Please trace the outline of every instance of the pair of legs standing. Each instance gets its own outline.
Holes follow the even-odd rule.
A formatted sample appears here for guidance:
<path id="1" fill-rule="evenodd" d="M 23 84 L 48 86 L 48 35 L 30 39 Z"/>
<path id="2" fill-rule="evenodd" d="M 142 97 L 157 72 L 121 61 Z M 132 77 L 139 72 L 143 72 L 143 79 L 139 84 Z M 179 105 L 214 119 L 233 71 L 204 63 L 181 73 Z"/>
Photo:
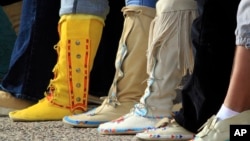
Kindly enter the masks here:
<path id="1" fill-rule="evenodd" d="M 124 32 L 121 38 L 119 49 L 117 53 L 117 59 L 116 63 L 117 71 L 113 84 L 112 84 L 108 98 L 104 103 L 106 102 L 115 107 L 123 107 L 120 105 L 125 105 L 124 112 L 119 113 L 116 117 L 120 116 L 128 112 L 133 106 L 133 102 L 138 102 L 145 90 L 145 97 L 142 98 L 142 105 L 138 104 L 137 106 L 143 106 L 147 97 L 151 97 L 152 102 L 150 105 L 154 104 L 158 94 L 167 99 L 169 106 L 161 111 L 157 110 L 160 114 L 164 113 L 161 117 L 171 115 L 172 100 L 175 98 L 175 89 L 180 81 L 181 75 L 187 68 L 192 69 L 192 51 L 189 40 L 189 31 L 190 23 L 195 16 L 196 10 L 193 1 L 188 1 L 184 4 L 171 2 L 171 1 L 167 4 L 159 0 L 157 17 L 152 25 L 152 38 L 148 56 L 148 61 L 146 57 L 146 51 L 148 47 L 147 41 L 149 34 L 149 29 L 151 22 L 155 17 L 154 6 L 155 8 L 156 1 L 126 1 L 126 6 L 123 10 L 126 16 L 124 24 Z M 164 18 L 172 15 L 178 21 L 182 21 L 182 19 L 178 19 L 178 15 L 182 12 L 175 14 L 175 10 L 181 11 L 182 10 L 188 10 L 191 8 L 192 13 L 186 15 L 188 18 L 187 23 L 179 23 L 187 32 L 183 37 L 189 46 L 190 47 L 184 47 L 177 45 L 181 41 L 176 39 L 180 34 L 180 29 L 177 25 L 174 29 L 179 33 L 174 35 L 169 42 L 166 42 L 171 35 L 165 34 L 170 31 L 161 32 L 162 29 L 169 28 L 167 27 L 174 23 L 168 23 L 169 21 L 161 23 Z M 162 73 L 159 75 L 164 75 L 164 66 L 168 66 L 169 61 L 165 64 L 164 60 L 171 60 L 167 58 L 157 58 L 158 46 L 157 37 L 161 41 L 163 54 L 170 51 L 167 57 L 172 58 L 176 61 L 172 66 L 165 78 L 160 78 L 162 76 L 155 76 L 155 74 Z M 11 118 L 17 120 L 47 120 L 43 118 L 39 119 L 30 119 L 26 117 L 21 117 L 27 115 L 24 113 L 28 113 L 33 116 L 35 112 L 25 112 L 19 111 L 11 114 Z M 157 91 L 156 94 L 151 94 L 152 88 L 160 91 L 169 80 L 174 80 L 170 87 L 166 88 L 168 92 L 162 92 L 165 94 L 159 94 Z M 54 70 L 55 74 L 60 63 L 60 59 L 64 61 L 63 65 L 67 64 L 67 60 L 64 59 L 65 51 L 64 54 L 60 54 L 62 48 L 57 48 L 59 52 L 59 60 Z M 146 83 L 142 84 L 143 81 L 147 79 L 147 70 L 146 63 L 148 62 L 148 73 L 150 77 L 148 81 L 148 86 L 146 89 Z M 137 62 L 133 62 L 135 55 L 137 60 L 139 56 L 141 61 L 137 61 L 138 65 L 134 65 L 134 68 L 131 67 L 131 62 L 135 63 Z M 58 94 L 53 94 L 45 97 L 47 98 L 41 102 L 47 101 L 54 102 L 50 98 Z M 64 93 L 66 88 L 61 88 L 50 85 L 51 91 L 60 89 L 64 89 Z M 156 66 L 155 60 L 160 60 L 163 62 Z M 18 118 L 14 117 L 14 113 L 17 117 L 17 112 L 22 114 Z M 141 36 L 137 39 L 134 38 L 139 32 Z M 151 113 L 153 117 L 157 117 L 157 113 Z M 173 7 L 177 7 L 180 6 L 180 9 L 170 9 Z M 56 79 L 53 79 L 54 84 L 61 84 L 61 82 L 55 83 Z M 171 74 L 177 69 L 178 74 Z M 161 83 L 161 88 L 157 88 L 158 83 Z M 162 36 L 156 37 L 158 31 Z M 188 11 L 183 13 L 183 19 L 186 13 L 190 13 Z M 170 12 L 170 15 L 165 15 L 165 12 Z M 160 79 L 164 79 L 163 83 L 159 82 Z M 173 48 L 169 48 L 164 46 L 173 46 Z M 131 103 L 129 104 L 122 104 L 122 102 Z M 79 96 L 77 100 L 83 100 Z M 187 53 L 187 55 L 183 55 L 182 52 Z M 60 106 L 57 102 L 53 104 Z M 38 106 L 32 109 L 39 109 Z M 188 56 L 187 59 L 182 56 Z M 79 7 L 75 7 L 76 11 Z M 160 24 L 164 24 L 163 28 Z M 68 46 L 64 44 L 60 46 Z M 144 55 L 140 55 L 142 51 Z M 78 87 L 82 85 L 74 85 Z M 64 98 L 56 98 L 60 100 Z M 151 109 L 143 107 L 147 110 Z M 56 111 L 54 109 L 48 111 Z M 157 27 L 154 30 L 153 26 Z M 167 113 L 162 112 L 167 110 Z M 157 73 L 154 72 L 156 68 Z M 41 107 L 48 107 L 43 105 Z M 69 68 L 69 65 L 65 66 Z M 62 72 L 66 72 L 64 69 Z M 161 109 L 161 106 L 157 107 Z M 65 42 L 64 39 L 61 41 Z M 182 60 L 187 60 L 186 62 Z M 109 121 L 109 119 L 104 121 Z M 138 73 L 138 75 L 134 74 Z"/>
<path id="2" fill-rule="evenodd" d="M 193 25 L 193 44 L 196 49 L 196 58 L 194 68 L 194 72 L 183 91 L 183 108 L 180 113 L 174 117 L 179 124 L 173 122 L 165 123 L 165 127 L 147 131 L 136 135 L 138 138 L 152 140 L 161 138 L 160 139 L 166 140 L 171 136 L 180 140 L 186 140 L 189 133 L 187 130 L 189 130 L 196 133 L 198 128 L 204 123 L 203 130 L 196 135 L 195 141 L 208 141 L 229 140 L 229 125 L 234 124 L 249 124 L 250 111 L 249 110 L 249 86 L 249 56 L 249 37 L 247 33 L 249 32 L 249 20 L 246 14 L 249 8 L 249 2 L 243 0 L 238 8 L 239 1 L 222 1 L 218 2 L 198 0 L 199 17 L 195 21 Z M 228 8 L 227 12 L 221 11 L 221 6 L 225 6 Z M 237 29 L 236 26 L 236 15 L 238 9 L 237 22 Z M 211 116 L 213 117 L 206 122 L 206 120 Z M 237 46 L 235 54 L 235 42 Z M 230 23 L 226 28 L 224 25 Z M 216 117 L 211 115 L 217 113 Z M 213 16 L 216 14 L 221 16 Z M 236 41 L 235 37 L 234 33 L 236 33 Z M 233 66 L 232 73 L 231 70 L 232 65 Z"/>
<path id="3" fill-rule="evenodd" d="M 46 1 L 41 2 L 39 1 L 34 1 L 31 5 L 29 1 L 23 1 L 23 9 L 20 35 L 15 45 L 11 62 L 10 70 L 6 76 L 1 86 L 2 91 L 1 92 L 1 107 L 5 108 L 22 109 L 30 106 L 40 99 L 44 97 L 44 92 L 48 85 L 49 81 L 53 76 L 51 71 L 56 62 L 56 53 L 53 47 L 58 40 L 57 26 L 59 18 L 58 13 L 60 6 L 60 1 L 52 1 L 54 2 Z M 119 31 L 115 32 L 114 37 L 110 37 L 110 41 L 102 41 L 102 46 L 107 46 L 106 53 L 110 54 L 107 60 L 112 59 L 110 55 L 114 54 L 116 48 L 110 47 L 108 48 L 109 45 L 114 45 L 118 40 Z M 107 1 L 103 1 L 99 3 L 103 9 L 98 8 L 98 10 L 90 9 L 94 12 L 99 12 L 102 16 L 106 16 L 108 8 Z M 77 3 L 78 7 L 77 11 L 71 10 L 72 16 L 74 16 L 82 12 L 89 13 L 86 11 L 79 11 L 82 1 Z M 114 23 L 115 25 L 111 27 L 120 30 L 122 23 Z M 70 8 L 61 12 L 61 15 L 70 15 Z M 93 49 L 97 49 L 96 44 L 92 43 L 96 40 L 99 44 L 100 38 L 96 39 L 91 39 L 91 44 L 94 44 Z M 92 63 L 95 55 L 95 51 L 91 51 L 92 54 L 90 63 Z M 91 83 L 98 85 L 100 82 L 95 78 Z M 112 77 L 111 68 L 109 68 L 109 72 L 105 75 Z M 113 14 L 115 9 L 117 13 L 116 8 L 113 8 L 112 16 L 118 17 L 119 14 Z M 65 92 L 60 91 L 60 95 L 68 95 L 68 92 L 64 91 Z M 88 23 L 80 22 L 79 26 L 83 27 Z M 123 16 L 119 16 L 118 20 L 116 19 L 111 20 L 115 22 L 120 20 Z M 66 8 L 62 0 L 61 10 Z M 89 34 L 91 29 L 82 31 Z M 96 29 L 93 31 L 102 31 L 102 27 L 101 29 Z M 81 39 L 83 35 L 76 35 Z M 93 92 L 100 93 L 98 90 L 91 91 Z M 85 52 L 82 48 L 79 53 Z M 93 4 L 98 1 L 90 1 Z M 75 9 L 73 3 L 71 9 Z M 121 8 L 122 2 L 118 4 Z M 70 29 L 75 29 L 75 27 L 70 27 Z M 104 64 L 114 64 L 105 62 Z M 99 71 L 95 71 L 92 75 L 93 75 Z M 28 113 L 32 116 L 32 111 Z M 117 6 L 114 1 L 112 4 Z M 105 36 L 110 34 L 106 32 Z M 88 75 L 91 72 L 88 69 Z M 80 48 L 84 45 L 81 43 Z M 98 56 L 106 56 L 102 54 Z M 99 59 L 95 61 L 98 63 Z M 92 29 L 95 25 L 91 26 Z M 89 80 L 89 76 L 88 76 L 87 81 Z M 33 100 L 34 102 L 28 102 Z M 68 32 L 68 28 L 67 31 L 62 32 Z M 94 34 L 100 36 L 99 34 Z M 110 80 L 105 80 L 106 82 Z M 62 118 L 61 116 L 58 120 Z M 20 73 L 16 73 L 20 71 Z"/>
<path id="4" fill-rule="evenodd" d="M 136 105 L 136 108 L 141 110 L 137 111 L 142 117 L 151 118 L 144 115 L 147 114 L 157 115 L 156 117 L 158 117 L 158 115 L 154 113 L 152 112 L 153 113 L 148 112 L 149 110 L 152 106 L 150 108 L 146 107 L 144 107 L 145 101 L 143 101 L 143 99 L 145 100 L 151 96 L 156 96 L 154 95 L 150 95 L 150 91 L 144 91 L 146 92 L 144 93 L 149 92 L 149 95 L 147 95 L 145 94 L 141 101 L 142 105 Z M 149 79 L 148 83 L 148 87 L 147 90 L 150 90 L 152 83 L 152 82 L 156 81 L 154 79 L 154 70 L 155 69 L 157 68 L 151 67 L 155 65 L 156 65 L 155 60 L 159 61 L 160 59 L 158 60 L 153 57 L 156 57 L 152 54 L 151 55 L 151 57 L 149 54 L 149 59 L 148 66 L 151 66 L 149 69 L 149 73 L 152 75 L 150 75 L 153 79 Z M 112 94 L 109 100 L 112 104 L 113 102 L 115 103 L 114 106 L 116 106 L 120 104 L 122 105 L 122 104 L 116 101 L 116 97 L 112 97 Z M 162 117 L 171 115 L 169 114 L 171 110 L 168 109 L 171 109 L 172 108 L 164 108 L 165 110 L 167 109 L 169 110 L 168 111 L 163 114 Z M 172 101 L 174 96 L 170 98 L 168 96 L 170 104 L 168 105 L 166 105 L 171 107 L 171 101 Z M 151 52 L 149 53 L 153 53 L 154 53 L 155 50 L 157 53 L 158 49 L 156 48 L 152 48 Z M 157 81 L 162 79 L 160 79 L 160 78 L 156 78 Z M 112 83 L 116 86 L 118 85 L 116 83 Z M 151 126 L 156 122 L 153 122 L 150 126 Z M 149 101 L 154 99 L 152 98 L 150 98 Z M 129 13 L 128 15 L 132 12 L 128 11 Z M 173 89 L 174 88 L 171 88 L 171 92 Z M 154 119 L 155 119 L 153 115 L 152 117 Z M 121 74 L 123 73 L 119 73 L 117 74 Z M 208 81 L 206 82 L 210 82 L 212 81 Z M 203 121 L 205 119 L 204 117 Z M 111 128 L 113 127 L 111 126 L 110 126 Z M 125 56 L 120 56 L 123 57 Z M 163 10 L 165 10 L 164 8 Z M 167 98 L 166 96 L 165 98 Z M 160 107 L 162 107 L 161 105 Z M 118 63 L 119 65 L 119 62 Z M 160 117 L 161 119 L 161 116 Z"/>
<path id="5" fill-rule="evenodd" d="M 116 63 L 116 74 L 107 99 L 100 107 L 89 112 L 74 116 L 68 116 L 63 119 L 64 122 L 71 125 L 81 127 L 98 127 L 99 132 L 103 134 L 119 134 L 130 133 L 135 134 L 149 128 L 153 128 L 158 121 L 164 117 L 172 117 L 172 113 L 173 101 L 176 95 L 176 90 L 182 78 L 188 70 L 192 73 L 193 63 L 193 53 L 190 36 L 192 21 L 197 17 L 196 2 L 192 0 L 184 0 L 166 1 L 162 0 L 156 1 L 137 1 L 137 3 L 133 3 L 129 0 L 126 0 L 126 6 L 123 10 L 125 17 L 123 32 L 117 54 Z M 151 6 L 142 2 L 152 2 Z M 145 44 L 145 39 L 148 39 L 148 44 Z M 147 84 L 141 85 L 147 79 Z M 131 107 L 133 110 L 129 113 Z M 138 57 L 140 60 L 136 61 Z M 118 118 L 117 121 L 113 119 Z M 156 10 L 154 7 L 156 4 Z M 153 13 L 155 10 L 156 14 Z"/>

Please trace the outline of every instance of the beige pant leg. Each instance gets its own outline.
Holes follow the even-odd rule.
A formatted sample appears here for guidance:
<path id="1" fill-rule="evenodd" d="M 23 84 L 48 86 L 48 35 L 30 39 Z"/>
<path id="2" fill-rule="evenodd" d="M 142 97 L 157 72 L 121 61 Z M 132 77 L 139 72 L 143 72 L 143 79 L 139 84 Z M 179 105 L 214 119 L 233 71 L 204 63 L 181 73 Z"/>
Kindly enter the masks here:
<path id="1" fill-rule="evenodd" d="M 180 83 L 183 76 L 186 72 L 188 70 L 192 71 L 193 65 L 193 56 L 192 45 L 190 37 L 191 29 L 191 25 L 193 21 L 197 15 L 196 6 L 196 2 L 193 0 L 159 0 L 156 7 L 157 15 L 152 23 L 149 41 L 147 70 L 149 75 L 148 85 L 144 94 L 140 101 L 146 106 L 145 115 L 152 116 L 171 116 L 173 104 L 173 100 L 175 99 L 176 95 L 176 88 Z"/>
<path id="2" fill-rule="evenodd" d="M 123 8 L 124 17 L 125 17 L 124 25 L 122 35 L 120 39 L 119 46 L 117 53 L 115 64 L 116 68 L 116 73 L 112 85 L 110 89 L 108 98 L 109 102 L 116 105 L 120 102 L 127 101 L 132 101 L 139 102 L 140 97 L 142 96 L 146 87 L 145 81 L 148 76 L 146 72 L 146 52 L 148 44 L 149 29 L 151 21 L 155 16 L 155 9 L 153 8 L 138 6 L 128 6 Z"/>

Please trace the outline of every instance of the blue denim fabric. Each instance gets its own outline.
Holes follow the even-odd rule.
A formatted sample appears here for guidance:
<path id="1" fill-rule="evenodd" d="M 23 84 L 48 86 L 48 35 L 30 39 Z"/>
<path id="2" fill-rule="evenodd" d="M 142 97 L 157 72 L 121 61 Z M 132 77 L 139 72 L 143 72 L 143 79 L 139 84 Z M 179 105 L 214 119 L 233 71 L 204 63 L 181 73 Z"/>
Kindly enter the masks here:
<path id="1" fill-rule="evenodd" d="M 250 49 L 250 18 L 249 14 L 250 8 L 250 1 L 248 0 L 241 0 L 238 10 L 237 17 L 237 27 L 235 32 L 236 36 L 236 45 L 240 45 L 244 46 L 249 49 Z"/>
<path id="2" fill-rule="evenodd" d="M 125 4 L 126 2 L 126 6 L 132 5 L 145 6 L 155 8 L 156 4 L 156 2 L 159 0 L 126 0 Z"/>
<path id="3" fill-rule="evenodd" d="M 109 4 L 108 0 L 61 0 L 61 2 L 60 15 L 67 14 L 76 13 L 89 14 L 101 17 L 101 18 L 106 19 L 106 17 L 109 12 Z"/>
<path id="4" fill-rule="evenodd" d="M 50 79 L 53 75 L 51 71 L 56 61 L 56 52 L 53 47 L 59 39 L 57 29 L 57 25 L 59 18 L 58 12 L 60 7 L 60 0 L 23 0 L 23 5 L 20 25 L 19 34 L 15 43 L 10 62 L 10 65 L 8 73 L 5 76 L 0 86 L 0 89 L 10 92 L 13 95 L 17 97 L 35 101 L 40 99 L 44 97 L 44 92 L 48 85 Z"/>

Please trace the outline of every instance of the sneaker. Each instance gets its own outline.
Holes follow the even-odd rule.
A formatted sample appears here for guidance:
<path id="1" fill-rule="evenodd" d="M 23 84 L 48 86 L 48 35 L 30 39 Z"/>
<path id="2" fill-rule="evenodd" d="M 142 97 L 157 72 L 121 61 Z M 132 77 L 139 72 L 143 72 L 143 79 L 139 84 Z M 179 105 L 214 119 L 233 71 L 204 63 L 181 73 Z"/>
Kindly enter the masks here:
<path id="1" fill-rule="evenodd" d="M 150 129 L 145 131 L 141 133 L 137 133 L 135 137 L 139 139 L 140 140 L 156 140 L 173 141 L 182 141 L 180 140 L 186 141 L 192 139 L 193 139 L 195 134 L 189 131 L 188 131 L 178 124 L 174 119 L 164 118 L 158 124 L 157 122 L 156 128 Z"/>
<path id="2" fill-rule="evenodd" d="M 98 132 L 101 134 L 134 134 L 142 132 L 146 130 L 154 128 L 155 124 L 160 120 L 163 118 L 161 117 L 156 117 L 152 116 L 152 117 L 142 115 L 141 113 L 144 112 L 145 107 L 143 107 L 143 104 L 136 104 L 134 108 L 131 111 L 131 112 L 115 120 L 102 124 L 98 127 Z"/>
<path id="3" fill-rule="evenodd" d="M 194 141 L 229 141 L 230 129 L 230 125 L 235 124 L 250 124 L 250 110 L 248 110 L 246 111 L 241 113 L 237 115 L 227 119 L 223 120 L 217 120 L 219 119 L 215 116 L 213 116 L 201 127 L 202 129 L 195 137 Z"/>
<path id="4" fill-rule="evenodd" d="M 107 100 L 105 100 L 102 105 L 87 112 L 82 114 L 74 115 L 70 116 L 66 116 L 63 118 L 63 122 L 68 125 L 75 127 L 97 127 L 102 123 L 104 123 L 115 119 L 129 112 L 129 110 L 133 107 L 134 103 L 135 102 L 120 102 L 119 105 L 117 105 L 115 106 L 108 103 Z"/>

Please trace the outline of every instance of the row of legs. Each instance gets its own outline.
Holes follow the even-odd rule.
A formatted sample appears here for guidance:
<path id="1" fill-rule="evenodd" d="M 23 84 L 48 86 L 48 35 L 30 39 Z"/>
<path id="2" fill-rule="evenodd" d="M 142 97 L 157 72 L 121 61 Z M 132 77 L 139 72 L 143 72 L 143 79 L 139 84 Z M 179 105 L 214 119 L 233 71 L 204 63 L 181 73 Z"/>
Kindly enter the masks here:
<path id="1" fill-rule="evenodd" d="M 60 19 L 51 18 L 47 23 L 43 20 L 51 16 L 54 7 L 58 7 L 58 1 L 50 2 L 49 7 L 44 2 L 37 2 L 35 6 L 46 7 L 49 14 L 44 13 L 38 16 L 44 24 L 40 24 L 39 20 L 34 24 L 33 19 L 24 15 L 31 14 L 24 9 L 21 25 L 21 30 L 16 44 L 27 46 L 27 48 L 16 47 L 13 52 L 10 65 L 10 70 L 2 82 L 1 88 L 18 98 L 34 101 L 43 98 L 41 101 L 25 109 L 10 112 L 9 117 L 16 121 L 62 120 L 68 124 L 80 127 L 98 127 L 99 132 L 106 134 L 119 133 L 136 133 L 152 128 L 163 118 L 174 118 L 182 126 L 188 130 L 195 133 L 200 126 L 211 116 L 217 112 L 224 100 L 229 82 L 235 47 L 235 37 L 234 32 L 236 25 L 236 17 L 232 16 L 236 14 L 239 1 L 221 1 L 217 2 L 201 0 L 196 1 L 190 0 L 160 1 L 142 1 L 135 3 L 131 0 L 127 0 L 122 10 L 124 18 L 123 28 L 119 42 L 115 63 L 115 75 L 107 96 L 100 106 L 83 114 L 78 114 L 88 110 L 88 101 L 91 86 L 90 77 L 102 33 L 102 29 L 106 19 L 99 15 L 77 13 L 69 14 L 61 15 Z M 192 74 L 182 91 L 182 102 L 183 108 L 173 117 L 172 109 L 174 100 L 176 96 L 176 90 L 180 83 L 182 78 L 188 72 Z M 44 45 L 39 43 L 34 49 L 34 43 L 27 45 L 24 38 L 26 34 L 35 41 L 40 38 L 44 39 Z M 57 24 L 60 41 L 54 46 L 58 38 L 46 38 L 47 34 L 57 34 L 54 28 Z M 45 97 L 41 93 L 48 85 L 48 89 L 45 93 Z M 228 9 L 226 11 L 220 10 L 225 4 Z M 55 49 L 59 57 L 52 57 Z M 32 23 L 31 28 L 26 28 L 28 23 Z M 23 4 L 28 8 L 28 0 Z M 12 82 L 14 78 L 21 81 Z M 54 10 L 54 18 L 58 11 Z M 53 79 L 51 72 L 53 67 Z M 230 23 L 229 27 L 224 25 Z M 101 75 L 106 75 L 107 71 Z M 72 114 L 80 115 L 68 116 Z M 42 33 L 37 35 L 38 31 Z M 47 53 L 49 49 L 51 54 Z"/>

